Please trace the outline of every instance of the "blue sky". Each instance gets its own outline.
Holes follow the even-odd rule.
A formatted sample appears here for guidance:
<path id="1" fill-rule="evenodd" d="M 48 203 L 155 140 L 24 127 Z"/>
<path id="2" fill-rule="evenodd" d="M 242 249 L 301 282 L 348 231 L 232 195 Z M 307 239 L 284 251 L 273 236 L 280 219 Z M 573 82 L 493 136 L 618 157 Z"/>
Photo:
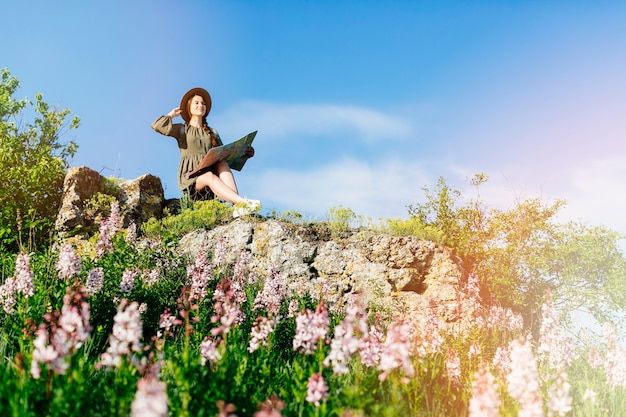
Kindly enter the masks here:
<path id="1" fill-rule="evenodd" d="M 474 196 L 466 180 L 481 171 L 490 176 L 480 193 L 487 204 L 506 210 L 519 198 L 567 199 L 563 216 L 626 232 L 626 74 L 626 2 L 539 1 L 133 1 L 22 1 L 3 4 L 3 24 L 0 28 L 0 64 L 21 80 L 17 98 L 32 97 L 39 91 L 48 103 L 69 109 L 82 120 L 81 128 L 66 135 L 80 145 L 72 166 L 85 165 L 104 174 L 130 179 L 148 173 L 161 177 L 167 198 L 179 197 L 176 179 L 179 156 L 175 142 L 150 130 L 151 121 L 177 107 L 184 91 L 200 85 L 212 93 L 213 107 L 208 121 L 227 143 L 257 129 L 256 156 L 235 176 L 242 195 L 262 200 L 265 211 L 296 210 L 312 218 L 324 218 L 329 208 L 341 205 L 369 218 L 407 217 L 407 205 L 424 201 L 422 186 L 434 187 L 439 177 Z"/>

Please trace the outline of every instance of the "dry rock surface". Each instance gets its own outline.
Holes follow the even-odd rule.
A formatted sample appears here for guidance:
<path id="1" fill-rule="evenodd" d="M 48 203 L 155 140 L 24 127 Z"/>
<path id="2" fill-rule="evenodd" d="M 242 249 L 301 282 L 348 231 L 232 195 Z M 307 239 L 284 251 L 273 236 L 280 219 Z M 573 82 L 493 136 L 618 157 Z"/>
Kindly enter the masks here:
<path id="1" fill-rule="evenodd" d="M 411 237 L 399 237 L 365 231 L 351 231 L 338 237 L 322 229 L 270 219 L 262 221 L 250 218 L 240 218 L 211 230 L 196 230 L 183 237 L 179 243 L 179 249 L 193 258 L 199 251 L 215 253 L 218 244 L 225 248 L 225 263 L 233 265 L 244 251 L 250 255 L 251 266 L 259 276 L 265 276 L 271 268 L 278 271 L 285 280 L 289 292 L 296 294 L 308 293 L 327 301 L 330 309 L 340 307 L 351 294 L 359 294 L 371 310 L 390 316 L 400 313 L 419 322 L 426 320 L 427 314 L 434 311 L 449 323 L 459 322 L 458 304 L 463 295 L 464 274 L 457 259 L 445 248 L 435 243 Z M 113 194 L 119 201 L 125 228 L 133 221 L 138 225 L 150 218 L 162 216 L 163 208 L 170 204 L 164 198 L 160 179 L 149 174 L 130 181 L 109 182 L 97 172 L 86 167 L 69 169 L 65 179 L 62 205 L 55 225 L 61 235 L 79 232 L 84 235 L 96 232 L 105 213 L 94 212 L 87 203 L 99 193 Z"/>

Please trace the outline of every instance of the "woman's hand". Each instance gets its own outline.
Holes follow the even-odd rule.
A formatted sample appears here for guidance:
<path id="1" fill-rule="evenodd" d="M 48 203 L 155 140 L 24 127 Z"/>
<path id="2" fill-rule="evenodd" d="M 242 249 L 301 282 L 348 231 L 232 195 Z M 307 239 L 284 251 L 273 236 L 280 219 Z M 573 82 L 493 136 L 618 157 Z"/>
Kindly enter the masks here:
<path id="1" fill-rule="evenodd" d="M 255 152 L 253 146 L 252 148 L 251 146 L 247 148 L 245 152 L 245 155 L 250 158 L 251 157 L 253 157 Z"/>
<path id="2" fill-rule="evenodd" d="M 182 112 L 180 108 L 178 107 L 173 109 L 166 115 L 173 119 L 175 117 L 179 116 L 181 113 Z"/>

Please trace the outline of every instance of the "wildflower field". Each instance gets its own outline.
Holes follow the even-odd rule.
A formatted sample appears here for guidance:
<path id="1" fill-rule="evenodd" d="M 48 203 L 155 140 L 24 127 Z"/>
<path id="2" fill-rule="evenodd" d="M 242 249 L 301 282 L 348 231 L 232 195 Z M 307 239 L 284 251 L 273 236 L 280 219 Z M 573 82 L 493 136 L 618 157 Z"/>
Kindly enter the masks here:
<path id="1" fill-rule="evenodd" d="M 519 313 L 496 306 L 485 306 L 480 298 L 479 277 L 471 274 L 458 307 L 468 324 L 458 328 L 444 322 L 433 312 L 425 323 L 416 323 L 409 317 L 391 317 L 368 310 L 355 294 L 348 294 L 341 305 L 326 305 L 323 287 L 315 294 L 289 292 L 281 275 L 274 267 L 261 276 L 251 269 L 250 253 L 242 252 L 235 265 L 226 265 L 224 244 L 213 253 L 199 252 L 195 259 L 186 259 L 172 246 L 157 240 L 137 239 L 134 227 L 122 229 L 115 209 L 90 244 L 79 248 L 60 242 L 44 253 L 21 253 L 2 256 L 0 299 L 2 305 L 0 350 L 3 360 L 0 370 L 0 415 L 18 416 L 346 416 L 626 416 L 626 351 L 618 343 L 615 329 L 606 325 L 602 337 L 569 337 L 560 326 L 550 295 L 546 294 L 538 335 L 527 330 Z"/>

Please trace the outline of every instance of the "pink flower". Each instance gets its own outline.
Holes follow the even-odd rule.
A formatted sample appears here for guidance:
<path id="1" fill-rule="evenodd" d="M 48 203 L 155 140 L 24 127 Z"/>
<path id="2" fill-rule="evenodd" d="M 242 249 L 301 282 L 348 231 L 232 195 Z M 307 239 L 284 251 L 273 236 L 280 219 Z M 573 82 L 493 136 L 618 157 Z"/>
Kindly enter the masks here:
<path id="1" fill-rule="evenodd" d="M 240 307 L 240 305 L 237 301 L 235 292 L 232 287 L 232 281 L 228 278 L 222 278 L 218 284 L 213 297 L 215 301 L 214 308 L 216 314 L 210 318 L 212 323 L 219 323 L 219 326 L 211 330 L 211 335 L 227 334 L 231 328 L 240 323 L 245 319 L 244 314 Z"/>
<path id="2" fill-rule="evenodd" d="M 543 417 L 543 401 L 536 361 L 530 343 L 523 339 L 516 339 L 511 342 L 509 346 L 510 360 L 510 370 L 506 377 L 508 391 L 511 396 L 518 401 L 520 408 L 520 415 L 531 417 Z"/>
<path id="3" fill-rule="evenodd" d="M 454 349 L 449 349 L 446 363 L 446 367 L 448 375 L 450 381 L 456 384 L 460 384 L 461 370 L 461 366 L 460 359 L 458 355 Z"/>
<path id="4" fill-rule="evenodd" d="M 546 362 L 551 369 L 556 370 L 560 370 L 564 369 L 571 364 L 575 356 L 575 347 L 573 341 L 565 336 L 563 332 L 559 327 L 559 320 L 552 299 L 551 292 L 547 291 L 546 300 L 542 306 L 542 319 L 540 333 L 539 345 L 537 349 L 537 357 L 542 363 Z"/>
<path id="5" fill-rule="evenodd" d="M 151 286 L 158 282 L 160 277 L 160 270 L 155 268 L 143 273 L 142 275 L 142 279 L 145 284 L 149 286 Z"/>
<path id="6" fill-rule="evenodd" d="M 475 375 L 475 379 L 472 385 L 472 397 L 469 403 L 469 417 L 499 417 L 499 412 L 500 400 L 498 394 L 494 376 L 487 370 L 486 366 L 483 365 Z"/>
<path id="7" fill-rule="evenodd" d="M 124 298 L 118 307 L 117 313 L 114 318 L 114 323 L 112 333 L 109 338 L 109 346 L 106 352 L 101 355 L 101 359 L 96 367 L 116 367 L 120 365 L 124 357 L 130 357 L 133 352 L 142 352 L 142 347 L 141 340 L 143 331 L 139 308 L 139 304 L 134 301 L 130 303 Z"/>
<path id="8" fill-rule="evenodd" d="M 347 308 L 347 315 L 335 328 L 330 351 L 324 362 L 324 366 L 332 365 L 334 374 L 347 374 L 349 371 L 347 364 L 353 354 L 358 351 L 362 343 L 362 337 L 368 332 L 365 312 L 361 310 L 356 303 L 350 303 Z"/>
<path id="9" fill-rule="evenodd" d="M 16 262 L 15 279 L 14 283 L 16 292 L 21 294 L 26 297 L 32 297 L 34 294 L 34 274 L 30 266 L 30 259 L 29 255 L 22 251 L 17 257 Z"/>
<path id="10" fill-rule="evenodd" d="M 253 309 L 258 310 L 256 309 L 266 310 L 269 315 L 277 315 L 279 311 L 280 305 L 285 296 L 286 290 L 284 279 L 272 264 L 271 265 L 265 280 L 263 289 L 256 296 Z"/>
<path id="11" fill-rule="evenodd" d="M 96 246 L 96 259 L 102 258 L 106 253 L 110 253 L 113 251 L 112 242 L 112 232 L 111 228 L 110 223 L 107 219 L 102 219 L 100 224 L 98 240 Z"/>
<path id="12" fill-rule="evenodd" d="M 126 235 L 125 240 L 128 244 L 133 244 L 136 242 L 137 236 L 137 227 L 135 222 L 131 221 L 130 225 L 128 226 Z"/>
<path id="13" fill-rule="evenodd" d="M 269 335 L 273 332 L 278 320 L 275 318 L 271 320 L 263 316 L 261 316 L 256 319 L 253 327 L 251 330 L 251 337 L 248 348 L 248 352 L 253 352 L 257 350 L 260 346 L 267 346 L 268 340 Z"/>
<path id="14" fill-rule="evenodd" d="M 306 401 L 313 403 L 316 407 L 320 405 L 320 402 L 326 399 L 328 394 L 328 387 L 322 375 L 318 373 L 314 373 L 310 378 L 307 384 L 307 390 Z"/>
<path id="15" fill-rule="evenodd" d="M 557 377 L 555 383 L 550 386 L 548 390 L 547 400 L 548 416 L 558 416 L 563 417 L 572 410 L 572 398 L 570 394 L 570 385 L 568 382 L 568 377 L 566 372 L 561 372 Z"/>
<path id="16" fill-rule="evenodd" d="M 207 336 L 200 345 L 201 363 L 204 366 L 208 360 L 211 364 L 217 364 L 222 358 L 222 353 L 220 349 L 222 345 L 220 338 L 216 343 L 210 336 Z"/>
<path id="17" fill-rule="evenodd" d="M 131 407 L 131 417 L 167 417 L 168 413 L 168 401 L 166 384 L 153 377 L 143 377 L 137 383 L 137 391 Z"/>
<path id="18" fill-rule="evenodd" d="M 86 284 L 87 293 L 90 295 L 93 295 L 100 292 L 102 290 L 104 282 L 104 271 L 102 267 L 98 267 L 93 269 L 89 272 Z"/>
<path id="19" fill-rule="evenodd" d="M 214 248 L 213 259 L 213 264 L 218 267 L 223 267 L 225 263 L 226 253 L 226 245 L 224 237 L 218 238 Z"/>
<path id="20" fill-rule="evenodd" d="M 207 283 L 214 278 L 212 266 L 208 260 L 206 252 L 201 250 L 196 255 L 194 265 L 189 265 L 187 268 L 187 275 L 191 282 L 191 287 L 189 297 L 189 301 L 202 300 L 207 296 Z"/>
<path id="21" fill-rule="evenodd" d="M 329 330 L 329 320 L 328 313 L 326 309 L 325 302 L 322 300 L 318 305 L 315 312 L 307 310 L 296 317 L 296 333 L 293 340 L 293 350 L 298 350 L 307 355 L 313 354 L 317 347 L 318 342 L 324 342 Z"/>
<path id="22" fill-rule="evenodd" d="M 405 322 L 394 322 L 389 327 L 386 338 L 382 346 L 382 350 L 378 367 L 379 370 L 383 371 L 379 376 L 379 380 L 384 380 L 393 369 L 400 369 L 404 372 L 405 376 L 410 377 L 414 375 L 415 371 L 414 367 L 410 358 L 411 346 L 409 336 L 411 333 L 411 328 L 409 324 Z"/>
<path id="23" fill-rule="evenodd" d="M 273 394 L 270 398 L 263 403 L 259 405 L 258 410 L 253 417 L 282 417 L 281 411 L 286 407 L 284 402 L 274 395 Z"/>
<path id="24" fill-rule="evenodd" d="M 383 345 L 382 343 L 385 336 L 383 332 L 378 326 L 374 325 L 369 330 L 367 334 L 363 339 L 359 348 L 359 356 L 363 365 L 370 368 L 377 367 L 380 362 L 383 351 Z"/>
<path id="25" fill-rule="evenodd" d="M 110 230 L 110 236 L 113 237 L 116 233 L 120 231 L 122 227 L 122 221 L 119 204 L 119 201 L 115 200 L 111 203 L 110 214 L 108 219 Z"/>
<path id="26" fill-rule="evenodd" d="M 64 243 L 61 247 L 58 259 L 56 263 L 56 267 L 58 271 L 59 278 L 64 279 L 68 279 L 78 275 L 81 270 L 81 259 L 72 246 L 68 243 Z"/>
<path id="27" fill-rule="evenodd" d="M 17 303 L 17 289 L 16 278 L 10 277 L 6 279 L 5 283 L 0 286 L 0 301 L 2 304 L 4 310 L 6 314 L 11 314 L 15 312 L 15 307 Z"/>
<path id="28" fill-rule="evenodd" d="M 136 270 L 126 268 L 123 272 L 119 288 L 121 293 L 127 294 L 133 291 L 135 278 L 138 273 Z"/>
<path id="29" fill-rule="evenodd" d="M 33 343 L 34 347 L 31 365 L 31 373 L 34 378 L 39 378 L 41 373 L 39 364 L 44 364 L 55 373 L 64 374 L 69 367 L 67 360 L 87 339 L 91 330 L 89 323 L 90 315 L 89 305 L 86 301 L 87 294 L 83 287 L 75 286 L 70 288 L 64 299 L 63 305 L 60 312 L 56 311 L 47 316 L 47 323 L 42 323 L 36 333 L 37 336 Z"/>

